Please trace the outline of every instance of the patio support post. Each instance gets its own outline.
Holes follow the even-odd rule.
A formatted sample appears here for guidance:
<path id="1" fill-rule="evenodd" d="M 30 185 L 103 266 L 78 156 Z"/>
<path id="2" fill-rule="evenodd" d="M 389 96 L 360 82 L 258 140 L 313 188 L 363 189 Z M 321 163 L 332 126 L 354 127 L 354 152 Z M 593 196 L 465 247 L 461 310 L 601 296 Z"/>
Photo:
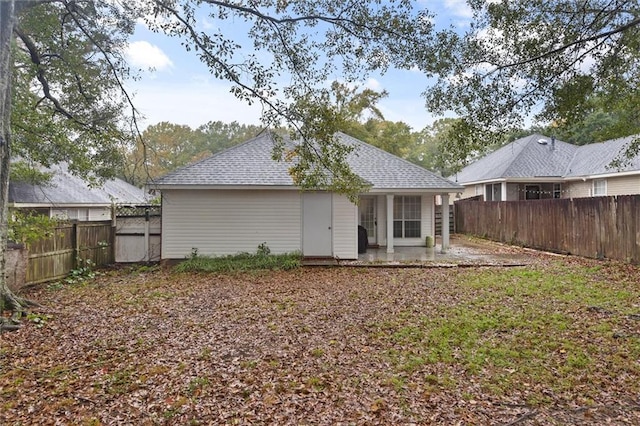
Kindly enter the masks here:
<path id="1" fill-rule="evenodd" d="M 387 206 L 387 210 L 386 214 L 387 220 L 387 253 L 394 253 L 393 228 L 393 216 L 394 194 L 386 194 Z"/>
<path id="2" fill-rule="evenodd" d="M 507 182 L 505 181 L 501 183 L 501 197 L 500 201 L 507 201 Z"/>
<path id="3" fill-rule="evenodd" d="M 441 194 L 442 207 L 441 230 L 441 235 L 442 239 L 441 250 L 444 254 L 449 247 L 449 211 L 449 194 Z"/>

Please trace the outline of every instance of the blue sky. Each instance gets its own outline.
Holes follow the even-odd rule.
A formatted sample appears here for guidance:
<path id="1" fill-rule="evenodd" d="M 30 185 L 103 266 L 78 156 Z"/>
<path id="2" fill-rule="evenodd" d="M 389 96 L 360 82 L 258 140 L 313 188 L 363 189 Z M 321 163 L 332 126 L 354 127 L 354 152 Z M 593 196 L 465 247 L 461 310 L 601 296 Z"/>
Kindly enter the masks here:
<path id="1" fill-rule="evenodd" d="M 163 121 L 188 125 L 195 128 L 209 121 L 237 122 L 247 124 L 259 124 L 261 110 L 259 105 L 249 106 L 244 102 L 236 99 L 229 91 L 231 84 L 225 81 L 217 80 L 192 52 L 186 52 L 177 39 L 154 33 L 139 24 L 127 50 L 127 59 L 133 68 L 141 68 L 141 80 L 129 83 L 128 87 L 134 94 L 134 102 L 146 119 L 142 121 L 142 128 Z M 386 90 L 390 95 L 379 102 L 378 106 L 388 120 L 405 122 L 417 131 L 432 123 L 436 118 L 427 113 L 421 93 L 427 88 L 429 82 L 425 76 L 413 71 L 391 69 L 383 75 L 374 75 L 359 84 L 378 91 Z M 471 16 L 470 11 L 464 0 L 422 0 L 417 2 L 418 8 L 426 8 L 436 15 L 435 22 L 438 27 L 453 26 L 463 31 L 468 27 Z"/>

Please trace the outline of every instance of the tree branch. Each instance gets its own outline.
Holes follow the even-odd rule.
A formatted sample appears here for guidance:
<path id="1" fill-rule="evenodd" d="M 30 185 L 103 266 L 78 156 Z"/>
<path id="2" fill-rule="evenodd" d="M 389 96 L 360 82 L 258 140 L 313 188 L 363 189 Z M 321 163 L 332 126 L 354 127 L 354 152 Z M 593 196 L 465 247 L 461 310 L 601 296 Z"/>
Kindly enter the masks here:
<path id="1" fill-rule="evenodd" d="M 46 77 L 44 70 L 41 63 L 41 58 L 34 42 L 17 26 L 13 29 L 16 34 L 24 44 L 28 51 L 32 63 L 36 66 L 37 72 L 37 78 L 42 87 L 43 93 L 45 98 L 52 102 L 56 111 L 63 115 L 67 118 L 78 122 L 84 124 L 78 121 L 75 116 L 68 111 L 62 106 L 57 98 L 52 95 L 48 80 Z"/>
<path id="2" fill-rule="evenodd" d="M 510 63 L 506 65 L 502 65 L 491 71 L 487 75 L 493 74 L 502 70 L 529 64 L 551 56 L 553 56 L 575 46 L 587 43 L 591 41 L 600 40 L 625 31 L 635 26 L 640 25 L 640 18 L 637 18 L 623 25 L 606 32 L 597 34 L 586 38 L 577 40 L 546 52 L 540 55 L 525 59 L 525 60 Z"/>

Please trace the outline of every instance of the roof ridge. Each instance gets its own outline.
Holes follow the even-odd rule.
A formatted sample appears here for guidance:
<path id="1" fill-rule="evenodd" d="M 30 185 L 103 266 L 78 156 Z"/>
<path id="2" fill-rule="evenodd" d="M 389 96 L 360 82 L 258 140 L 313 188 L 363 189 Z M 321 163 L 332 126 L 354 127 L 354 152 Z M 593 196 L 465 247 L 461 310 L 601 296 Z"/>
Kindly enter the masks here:
<path id="1" fill-rule="evenodd" d="M 255 136 L 243 142 L 233 145 L 194 162 L 181 167 L 154 179 L 153 178 L 148 181 L 147 184 L 156 182 L 182 171 L 193 167 L 206 161 L 208 161 L 215 157 L 218 157 L 228 152 L 239 148 L 253 142 L 259 138 L 264 138 L 265 136 L 273 140 L 270 128 L 265 127 Z"/>

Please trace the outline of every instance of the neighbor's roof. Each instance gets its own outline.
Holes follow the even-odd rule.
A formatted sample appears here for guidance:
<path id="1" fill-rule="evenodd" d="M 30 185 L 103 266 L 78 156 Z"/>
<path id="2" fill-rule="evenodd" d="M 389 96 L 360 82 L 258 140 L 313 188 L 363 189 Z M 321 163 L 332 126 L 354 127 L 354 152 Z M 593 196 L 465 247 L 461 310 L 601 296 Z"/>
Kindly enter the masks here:
<path id="1" fill-rule="evenodd" d="M 274 140 L 269 132 L 264 132 L 251 140 L 170 173 L 153 182 L 151 186 L 160 188 L 170 186 L 293 186 L 293 181 L 288 171 L 291 163 L 273 160 L 272 155 Z M 423 168 L 361 141 L 339 132 L 337 136 L 341 142 L 355 148 L 346 158 L 353 172 L 372 185 L 372 189 L 422 189 L 454 191 L 462 189 L 462 187 Z"/>
<path id="2" fill-rule="evenodd" d="M 462 169 L 456 176 L 458 182 L 465 183 L 505 178 L 548 177 L 560 177 L 565 173 L 573 158 L 578 147 L 558 140 L 552 143 L 552 139 L 539 134 L 533 134 L 510 143 L 491 153 Z"/>
<path id="3" fill-rule="evenodd" d="M 624 155 L 629 145 L 637 136 L 631 136 L 598 143 L 594 143 L 578 147 L 576 154 L 567 171 L 565 177 L 579 177 L 640 170 L 640 156 L 635 156 L 626 163 Z M 618 159 L 622 160 L 621 168 L 613 168 L 611 165 L 613 161 Z"/>
<path id="4" fill-rule="evenodd" d="M 143 204 L 149 202 L 144 191 L 120 179 L 107 180 L 102 186 L 93 188 L 89 186 L 84 180 L 71 174 L 63 163 L 49 168 L 40 167 L 40 171 L 53 173 L 51 181 L 45 185 L 35 185 L 24 182 L 9 182 L 9 202 L 16 204 L 42 204 L 54 206 L 85 204 L 98 205 L 109 205 L 113 203 L 124 204 Z"/>

